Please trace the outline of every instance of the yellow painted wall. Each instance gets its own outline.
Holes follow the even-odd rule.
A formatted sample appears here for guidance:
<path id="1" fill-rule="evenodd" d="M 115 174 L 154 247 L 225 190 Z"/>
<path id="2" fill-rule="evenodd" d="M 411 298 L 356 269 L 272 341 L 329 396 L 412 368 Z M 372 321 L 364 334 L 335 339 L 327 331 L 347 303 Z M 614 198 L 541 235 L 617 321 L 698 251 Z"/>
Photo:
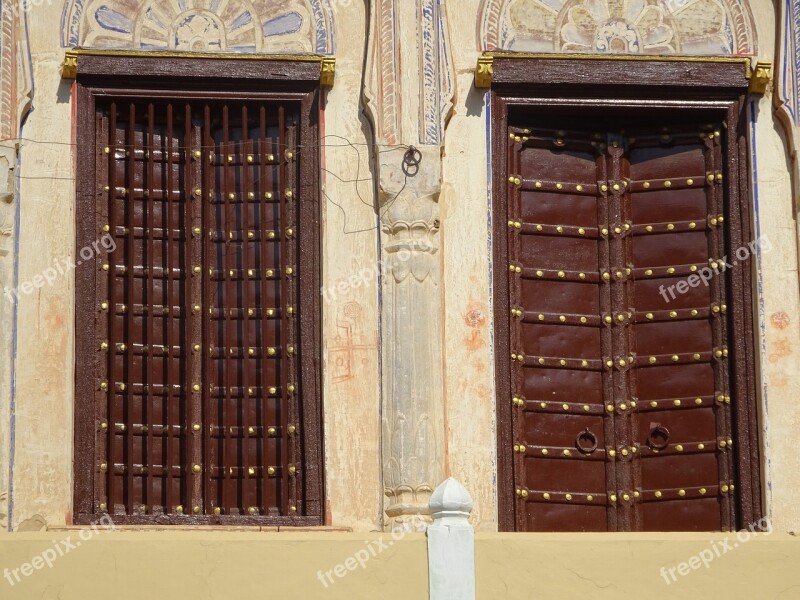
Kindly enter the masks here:
<path id="1" fill-rule="evenodd" d="M 196 531 L 101 532 L 26 578 L 12 586 L 1 572 L 0 597 L 4 600 L 54 599 L 67 600 L 106 598 L 114 600 L 141 599 L 283 600 L 297 598 L 334 600 L 391 599 L 424 600 L 427 596 L 427 544 L 423 534 L 409 534 L 395 542 L 390 535 L 325 532 Z M 730 550 L 697 569 L 667 585 L 660 574 L 661 567 L 676 567 L 699 553 L 724 547 L 725 534 L 480 534 L 476 541 L 477 596 L 478 600 L 574 600 L 581 598 L 625 600 L 636 598 L 692 600 L 698 598 L 793 600 L 800 597 L 800 539 L 788 534 L 757 535 L 742 544 L 734 534 L 726 534 Z M 66 540 L 80 542 L 79 531 L 0 534 L 0 568 L 11 570 L 54 547 L 54 540 L 64 549 Z M 337 568 L 346 575 L 324 588 L 317 574 Z M 370 555 L 362 569 L 355 558 L 359 551 Z M 351 572 L 345 566 L 350 557 Z M 366 548 L 375 548 L 374 557 Z"/>

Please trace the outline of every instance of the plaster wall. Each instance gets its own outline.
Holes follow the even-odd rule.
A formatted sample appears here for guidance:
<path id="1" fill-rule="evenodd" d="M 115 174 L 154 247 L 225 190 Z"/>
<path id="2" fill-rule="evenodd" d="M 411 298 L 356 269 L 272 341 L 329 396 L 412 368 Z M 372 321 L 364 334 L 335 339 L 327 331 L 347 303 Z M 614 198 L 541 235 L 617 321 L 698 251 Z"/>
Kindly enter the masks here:
<path id="1" fill-rule="evenodd" d="M 63 550 L 81 540 L 79 531 L 18 534 L 0 534 L 0 564 L 10 572 L 0 582 L 4 599 L 57 598 L 64 600 L 106 597 L 109 593 L 119 600 L 140 598 L 144 573 L 153 598 L 271 598 L 282 600 L 295 597 L 356 600 L 376 598 L 428 598 L 428 567 L 426 541 L 422 534 L 410 534 L 396 541 L 389 535 L 363 534 L 236 532 L 128 532 L 100 533 L 51 561 L 52 567 L 37 561 L 40 570 L 33 570 L 33 560 L 57 545 Z M 800 540 L 787 534 L 758 535 L 743 543 L 734 536 L 680 535 L 673 536 L 580 534 L 546 535 L 483 533 L 476 536 L 476 597 L 482 599 L 527 600 L 589 597 L 602 599 L 635 598 L 644 594 L 664 600 L 721 596 L 735 600 L 755 597 L 773 600 L 796 598 L 800 587 L 800 577 L 795 566 L 800 558 Z M 17 583 L 13 571 L 26 563 L 29 575 Z M 593 548 L 592 561 L 586 560 L 586 547 Z M 704 568 L 698 556 L 705 556 L 709 566 Z M 355 557 L 364 560 L 363 569 Z M 666 569 L 667 584 L 661 569 Z"/>
<path id="2" fill-rule="evenodd" d="M 375 206 L 374 166 L 371 160 L 371 130 L 360 105 L 367 34 L 366 8 L 362 2 L 335 2 L 334 7 L 337 69 L 336 82 L 325 101 L 323 224 L 323 337 L 327 523 L 366 532 L 382 526 L 380 395 L 380 285 L 374 269 L 379 259 L 380 236 Z M 473 71 L 480 50 L 476 34 L 480 0 L 461 0 L 448 4 L 447 20 L 455 77 L 455 101 L 444 138 L 442 192 L 440 196 L 441 243 L 442 331 L 443 357 L 446 444 L 444 474 L 461 480 L 476 500 L 472 519 L 481 532 L 497 529 L 495 408 L 491 296 L 490 234 L 486 95 L 473 87 Z M 72 488 L 74 277 L 67 272 L 52 284 L 20 295 L 14 318 L 4 318 L 3 323 L 16 322 L 16 339 L 9 326 L 0 331 L 0 358 L 16 344 L 13 364 L 15 419 L 12 444 L 7 411 L 0 425 L 0 466 L 10 465 L 10 526 L 16 530 L 65 525 L 71 521 Z M 800 462 L 791 440 L 800 426 L 798 337 L 800 325 L 796 214 L 791 195 L 790 165 L 782 129 L 773 115 L 771 87 L 765 96 L 753 98 L 758 230 L 771 241 L 772 250 L 759 258 L 762 418 L 767 507 L 777 531 L 800 529 L 800 508 L 792 497 L 800 486 Z M 18 234 L 19 255 L 0 258 L 7 265 L 16 260 L 19 284 L 29 282 L 54 264 L 75 257 L 71 82 L 60 79 L 62 3 L 36 3 L 29 16 L 34 88 L 33 109 L 22 131 Z M 759 60 L 774 59 L 776 20 L 774 6 L 767 0 L 753 0 L 751 6 L 758 32 Z M 10 374 L 3 370 L 1 409 L 7 410 L 11 397 Z M 404 32 L 404 43 L 416 44 L 413 32 Z"/>

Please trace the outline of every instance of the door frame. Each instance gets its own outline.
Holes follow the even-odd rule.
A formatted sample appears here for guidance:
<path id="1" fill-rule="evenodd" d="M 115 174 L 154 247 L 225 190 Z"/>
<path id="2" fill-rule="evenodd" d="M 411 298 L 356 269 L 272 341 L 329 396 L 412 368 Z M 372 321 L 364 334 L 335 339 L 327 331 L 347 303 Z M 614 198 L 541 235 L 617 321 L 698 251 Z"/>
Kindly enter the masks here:
<path id="1" fill-rule="evenodd" d="M 571 108 L 583 111 L 609 109 L 680 110 L 688 116 L 715 109 L 725 121 L 727 202 L 725 206 L 727 255 L 751 240 L 754 231 L 750 156 L 747 135 L 747 96 L 752 74 L 750 58 L 693 59 L 684 57 L 673 59 L 637 56 L 551 56 L 496 53 L 482 58 L 478 68 L 491 76 L 491 132 L 492 208 L 494 337 L 496 374 L 498 523 L 500 531 L 516 531 L 518 501 L 515 494 L 513 454 L 513 410 L 510 380 L 510 318 L 507 211 L 509 190 L 507 140 L 509 111 L 516 107 Z M 762 519 L 763 512 L 757 393 L 754 272 L 756 261 L 741 261 L 726 273 L 730 302 L 727 321 L 737 334 L 729 340 L 734 437 L 737 528 L 743 528 Z"/>

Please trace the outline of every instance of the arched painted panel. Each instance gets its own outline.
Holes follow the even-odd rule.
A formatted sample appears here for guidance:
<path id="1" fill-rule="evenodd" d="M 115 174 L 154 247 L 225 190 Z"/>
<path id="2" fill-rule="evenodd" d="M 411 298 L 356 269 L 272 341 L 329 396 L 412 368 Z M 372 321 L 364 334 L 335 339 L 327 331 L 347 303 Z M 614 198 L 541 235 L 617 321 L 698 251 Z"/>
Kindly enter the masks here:
<path id="1" fill-rule="evenodd" d="M 113 49 L 162 50 L 256 53 L 301 53 L 334 54 L 333 13 L 328 0 L 145 0 L 66 0 L 62 17 L 62 46 Z"/>
<path id="2" fill-rule="evenodd" d="M 671 55 L 756 55 L 756 32 L 749 6 L 741 0 L 484 0 L 479 27 L 480 49 L 484 51 L 554 52 Z"/>

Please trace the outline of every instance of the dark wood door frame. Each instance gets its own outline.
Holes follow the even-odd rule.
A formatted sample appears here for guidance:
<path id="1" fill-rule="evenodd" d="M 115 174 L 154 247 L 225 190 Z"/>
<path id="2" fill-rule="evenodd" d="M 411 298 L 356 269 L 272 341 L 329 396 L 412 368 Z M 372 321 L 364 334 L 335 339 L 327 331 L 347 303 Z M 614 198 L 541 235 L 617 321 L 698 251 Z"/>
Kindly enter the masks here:
<path id="1" fill-rule="evenodd" d="M 493 288 L 494 298 L 498 465 L 498 517 L 500 531 L 514 531 L 517 519 L 512 446 L 512 393 L 510 385 L 509 271 L 507 214 L 508 200 L 507 132 L 510 112 L 521 108 L 572 109 L 583 114 L 601 110 L 675 110 L 690 117 L 714 112 L 725 124 L 727 194 L 724 214 L 728 225 L 726 249 L 729 256 L 753 239 L 751 183 L 746 121 L 746 105 L 750 74 L 749 59 L 669 60 L 614 59 L 494 56 L 491 88 L 493 199 Z M 759 521 L 763 515 L 757 394 L 753 265 L 750 261 L 740 262 L 726 273 L 731 305 L 728 310 L 729 325 L 737 334 L 730 344 L 735 437 L 737 527 L 742 528 Z"/>
<path id="2" fill-rule="evenodd" d="M 112 517 L 120 525 L 254 525 L 315 526 L 324 525 L 324 472 L 322 408 L 321 309 L 319 290 L 321 274 L 320 239 L 320 121 L 323 92 L 320 87 L 320 61 L 299 57 L 295 60 L 246 60 L 239 57 L 227 59 L 145 55 L 124 52 L 88 53 L 80 56 L 76 87 L 75 130 L 91 141 L 76 147 L 76 251 L 98 239 L 103 224 L 96 213 L 98 190 L 94 137 L 97 101 L 103 98 L 143 98 L 251 100 L 274 100 L 298 103 L 302 116 L 298 144 L 311 150 L 299 153 L 299 183 L 305 197 L 299 208 L 303 229 L 298 234 L 300 253 L 297 264 L 300 292 L 306 310 L 300 314 L 299 372 L 302 383 L 302 414 L 298 424 L 305 436 L 302 443 L 303 469 L 303 506 L 296 516 L 161 515 L 157 517 L 130 515 Z M 103 432 L 94 407 L 98 383 L 94 375 L 99 360 L 94 325 L 98 317 L 96 301 L 97 272 L 88 267 L 76 271 L 75 348 L 74 483 L 73 524 L 90 524 L 107 512 L 94 497 L 95 478 L 103 476 L 98 468 L 97 439 Z"/>

